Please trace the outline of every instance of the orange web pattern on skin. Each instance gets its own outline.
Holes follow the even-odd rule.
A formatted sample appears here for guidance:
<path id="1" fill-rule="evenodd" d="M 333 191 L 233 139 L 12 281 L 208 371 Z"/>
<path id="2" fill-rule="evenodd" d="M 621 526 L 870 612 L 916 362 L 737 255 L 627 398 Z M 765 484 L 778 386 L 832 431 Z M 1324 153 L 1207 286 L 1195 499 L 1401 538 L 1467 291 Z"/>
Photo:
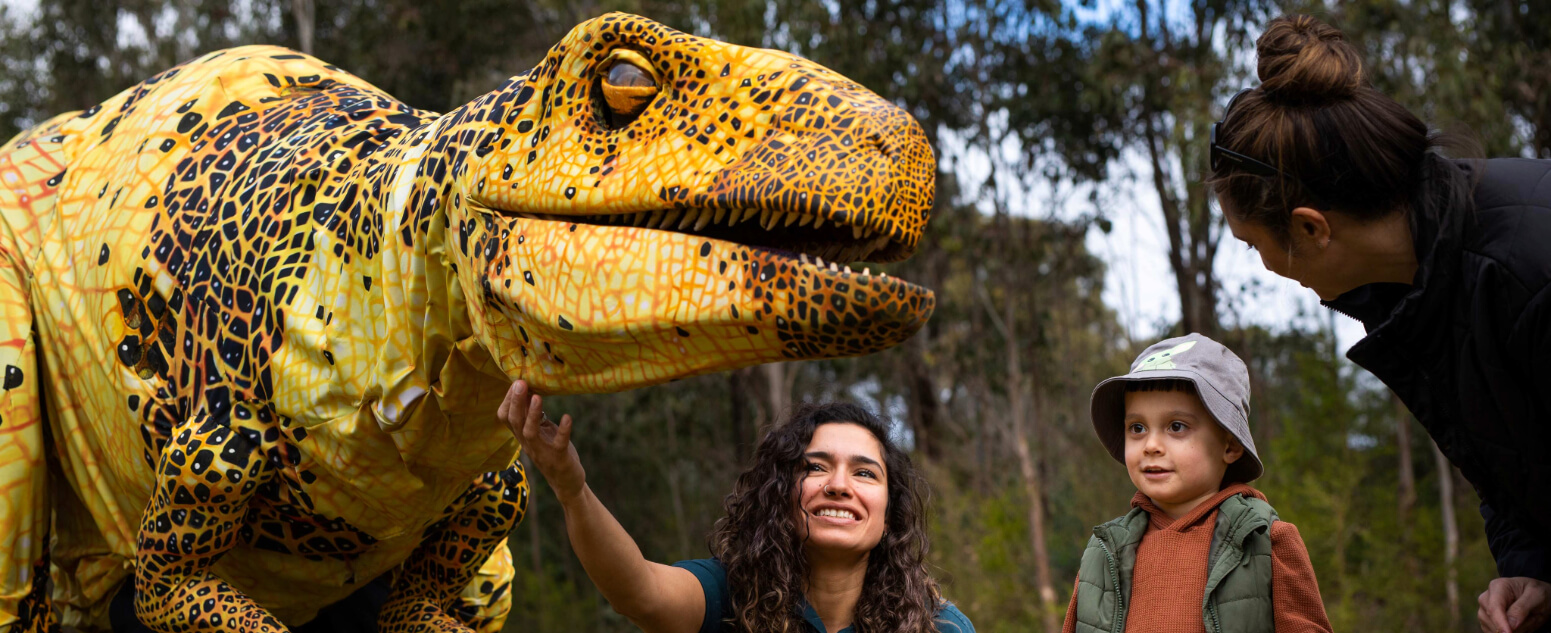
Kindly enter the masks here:
<path id="1" fill-rule="evenodd" d="M 880 260 L 902 259 L 918 241 L 931 205 L 934 161 L 919 126 L 899 109 L 819 65 L 789 55 L 695 38 L 641 18 L 614 14 L 578 26 L 535 68 L 446 116 L 414 110 L 340 69 L 292 51 L 259 46 L 217 51 L 158 75 L 84 112 L 61 115 L 0 150 L 0 181 L 16 172 L 18 185 L 1 195 L 0 364 L 14 362 L 20 381 L 0 394 L 0 434 L 18 428 L 0 467 L 4 532 L 30 539 L 0 566 L 0 618 L 49 616 L 48 602 L 27 584 L 48 555 L 59 570 L 55 604 L 61 622 L 86 629 L 103 626 L 107 598 L 132 575 L 142 617 L 156 630 L 220 629 L 235 618 L 261 628 L 302 621 L 381 574 L 397 574 L 383 628 L 406 631 L 422 614 L 449 627 L 498 628 L 509 604 L 510 560 L 494 555 L 524 511 L 528 488 L 509 431 L 493 417 L 509 379 L 522 377 L 545 393 L 619 390 L 768 361 L 866 354 L 897 344 L 920 327 L 932 310 L 931 292 L 899 280 L 827 267 L 775 250 L 665 229 L 720 222 L 733 231 L 854 239 Z M 616 48 L 629 48 L 653 66 L 663 90 L 629 126 L 606 125 L 593 81 Z M 50 481 L 41 470 L 43 401 L 63 476 Z M 43 518 L 55 511 L 55 550 L 44 552 Z M 637 211 L 632 220 L 580 221 Z"/>

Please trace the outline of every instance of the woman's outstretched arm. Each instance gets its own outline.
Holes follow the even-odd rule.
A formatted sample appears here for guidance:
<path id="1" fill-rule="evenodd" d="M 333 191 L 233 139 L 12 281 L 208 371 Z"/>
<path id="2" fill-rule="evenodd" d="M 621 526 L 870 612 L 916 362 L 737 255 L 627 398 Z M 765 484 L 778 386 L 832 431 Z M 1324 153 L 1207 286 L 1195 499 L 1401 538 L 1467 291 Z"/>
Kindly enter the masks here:
<path id="1" fill-rule="evenodd" d="M 692 571 L 647 561 L 632 538 L 589 489 L 578 454 L 570 441 L 573 420 L 566 414 L 558 425 L 548 420 L 542 410 L 542 398 L 532 393 L 525 381 L 518 380 L 510 388 L 497 413 L 521 440 L 523 448 L 561 502 L 571 544 L 586 572 L 613 608 L 648 633 L 692 633 L 699 630 L 705 617 L 705 593 Z"/>

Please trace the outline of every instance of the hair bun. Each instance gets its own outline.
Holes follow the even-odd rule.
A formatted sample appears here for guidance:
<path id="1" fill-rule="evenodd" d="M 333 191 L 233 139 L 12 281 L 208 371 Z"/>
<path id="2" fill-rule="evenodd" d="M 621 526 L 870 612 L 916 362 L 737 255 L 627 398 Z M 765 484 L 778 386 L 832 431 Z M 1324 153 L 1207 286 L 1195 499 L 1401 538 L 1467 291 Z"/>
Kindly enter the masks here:
<path id="1" fill-rule="evenodd" d="M 1257 41 L 1258 71 L 1262 89 L 1267 98 L 1282 103 L 1317 103 L 1351 98 L 1365 81 L 1361 58 L 1355 46 L 1346 40 L 1341 31 L 1307 15 L 1291 15 L 1276 18 L 1269 23 L 1266 30 Z"/>

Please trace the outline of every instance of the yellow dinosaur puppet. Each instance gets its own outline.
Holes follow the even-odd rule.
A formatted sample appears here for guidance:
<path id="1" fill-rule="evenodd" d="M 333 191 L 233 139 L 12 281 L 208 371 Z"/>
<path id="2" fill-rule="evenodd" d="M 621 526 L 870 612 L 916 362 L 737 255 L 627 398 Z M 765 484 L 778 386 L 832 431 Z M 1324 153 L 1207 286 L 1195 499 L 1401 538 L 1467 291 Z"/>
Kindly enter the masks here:
<path id="1" fill-rule="evenodd" d="M 510 563 L 503 540 L 524 512 L 528 491 L 513 438 L 494 415 L 509 379 L 525 378 L 541 393 L 610 392 L 762 362 L 867 354 L 900 343 L 922 325 L 933 307 L 931 292 L 900 280 L 825 264 L 903 259 L 920 239 L 934 195 L 935 160 L 919 125 L 905 112 L 822 66 L 791 55 L 695 38 L 639 17 L 612 13 L 577 26 L 534 68 L 445 116 L 410 108 L 339 68 L 285 49 L 256 46 L 213 52 L 153 77 L 84 112 L 61 114 L 0 147 L 0 491 L 0 631 L 42 630 L 60 621 L 87 630 L 105 627 L 107 604 L 124 582 L 134 582 L 137 617 L 155 631 L 283 631 L 387 572 L 394 587 L 379 619 L 382 631 L 498 629 L 509 606 Z"/>

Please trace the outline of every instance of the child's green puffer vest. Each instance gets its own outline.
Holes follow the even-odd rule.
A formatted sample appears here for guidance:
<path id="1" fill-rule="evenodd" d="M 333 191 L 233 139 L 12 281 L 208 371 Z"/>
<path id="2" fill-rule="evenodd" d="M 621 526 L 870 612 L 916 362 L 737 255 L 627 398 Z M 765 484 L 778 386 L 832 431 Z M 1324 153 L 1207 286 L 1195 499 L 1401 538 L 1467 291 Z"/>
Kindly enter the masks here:
<path id="1" fill-rule="evenodd" d="M 1263 500 L 1236 494 L 1220 504 L 1209 555 L 1210 567 L 1202 609 L 1206 630 L 1210 633 L 1274 633 L 1272 601 L 1272 571 L 1270 526 L 1278 518 L 1274 509 Z M 1076 605 L 1076 633 L 1120 633 L 1124 631 L 1136 553 L 1149 522 L 1147 511 L 1134 507 L 1127 515 L 1096 527 L 1081 560 Z"/>

